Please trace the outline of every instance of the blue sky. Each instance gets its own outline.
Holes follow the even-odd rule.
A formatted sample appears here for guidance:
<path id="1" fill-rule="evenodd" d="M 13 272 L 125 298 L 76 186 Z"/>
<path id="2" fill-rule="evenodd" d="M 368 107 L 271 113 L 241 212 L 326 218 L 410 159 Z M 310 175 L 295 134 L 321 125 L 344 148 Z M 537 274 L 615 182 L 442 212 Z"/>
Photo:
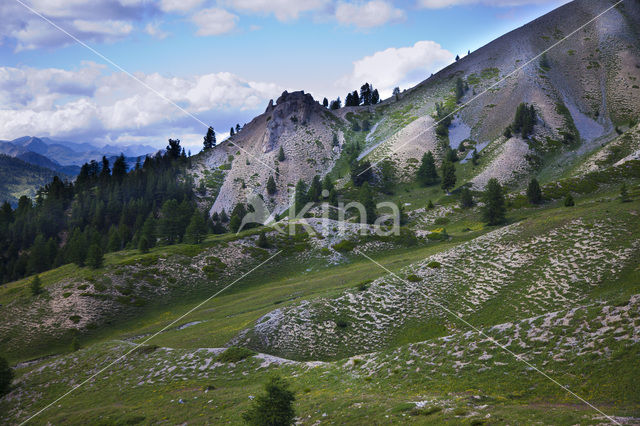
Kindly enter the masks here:
<path id="1" fill-rule="evenodd" d="M 20 1 L 74 35 L 206 123 L 211 123 L 222 136 L 232 124 L 245 122 L 264 110 L 269 99 L 277 97 L 282 90 L 308 90 L 318 99 L 340 97 L 369 80 L 386 96 L 397 85 L 405 89 L 451 62 L 456 53 L 461 56 L 567 2 L 563 0 L 342 0 L 156 0 L 4 0 L 0 8 L 0 17 L 4 24 L 0 31 L 0 139 L 11 139 L 28 134 L 75 141 L 163 146 L 168 137 L 180 137 L 185 144 L 197 150 L 204 132 L 203 126 L 105 62 L 23 6 Z"/>

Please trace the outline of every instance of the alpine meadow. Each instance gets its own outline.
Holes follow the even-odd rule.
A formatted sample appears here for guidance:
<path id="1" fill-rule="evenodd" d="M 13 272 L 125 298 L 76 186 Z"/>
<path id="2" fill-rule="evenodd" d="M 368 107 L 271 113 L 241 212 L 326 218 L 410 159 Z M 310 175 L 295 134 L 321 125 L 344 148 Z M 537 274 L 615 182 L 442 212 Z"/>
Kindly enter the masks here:
<path id="1" fill-rule="evenodd" d="M 560 425 L 640 424 L 640 0 L 439 1 L 256 1 L 6 0 L 0 9 L 6 28 L 0 31 L 0 354 L 0 423 L 10 425 L 248 424 L 253 425 L 395 424 Z"/>

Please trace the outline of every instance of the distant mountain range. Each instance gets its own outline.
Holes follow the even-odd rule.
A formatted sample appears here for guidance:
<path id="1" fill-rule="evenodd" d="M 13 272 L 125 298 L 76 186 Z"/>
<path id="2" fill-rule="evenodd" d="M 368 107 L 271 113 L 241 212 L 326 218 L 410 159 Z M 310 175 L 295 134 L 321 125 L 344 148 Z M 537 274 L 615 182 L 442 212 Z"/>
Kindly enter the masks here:
<path id="1" fill-rule="evenodd" d="M 16 158 L 28 163 L 49 169 L 68 176 L 74 176 L 79 173 L 81 165 L 92 160 L 100 160 L 104 154 L 111 160 L 122 153 L 127 157 L 127 163 L 133 165 L 138 158 L 157 151 L 154 147 L 143 145 L 135 145 L 121 146 L 107 145 L 100 147 L 87 143 L 78 143 L 66 141 L 60 141 L 44 137 L 42 138 L 26 136 L 9 141 L 0 141 L 0 153 Z"/>

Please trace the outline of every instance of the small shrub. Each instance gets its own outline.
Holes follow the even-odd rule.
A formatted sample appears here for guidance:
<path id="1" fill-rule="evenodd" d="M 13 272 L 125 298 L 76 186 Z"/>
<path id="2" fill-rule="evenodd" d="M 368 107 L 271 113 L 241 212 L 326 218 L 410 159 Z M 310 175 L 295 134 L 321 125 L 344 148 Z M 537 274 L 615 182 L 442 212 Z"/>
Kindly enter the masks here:
<path id="1" fill-rule="evenodd" d="M 265 394 L 257 396 L 252 406 L 248 411 L 243 414 L 243 418 L 248 424 L 261 426 L 270 425 L 280 425 L 284 426 L 293 424 L 295 420 L 295 411 L 293 407 L 293 402 L 295 399 L 294 393 L 289 388 L 288 383 L 278 376 L 274 376 L 265 384 Z"/>
<path id="2" fill-rule="evenodd" d="M 417 282 L 421 281 L 420 277 L 414 274 L 411 274 L 407 276 L 407 280 L 411 282 Z"/>
<path id="3" fill-rule="evenodd" d="M 421 415 L 422 416 L 428 416 L 442 411 L 442 407 L 436 406 L 428 406 L 430 407 L 417 408 L 417 407 L 412 410 L 411 411 L 410 415 L 415 416 Z"/>
<path id="4" fill-rule="evenodd" d="M 349 322 L 344 319 L 340 318 L 335 321 L 338 328 L 344 329 L 348 327 L 349 326 Z"/>
<path id="5" fill-rule="evenodd" d="M 367 280 L 362 282 L 357 285 L 357 290 L 360 291 L 365 291 L 368 289 L 369 285 L 372 281 L 373 280 Z"/>
<path id="6" fill-rule="evenodd" d="M 133 353 L 137 354 L 144 355 L 152 353 L 158 349 L 160 347 L 157 345 L 143 345 L 139 346 L 133 350 Z"/>
<path id="7" fill-rule="evenodd" d="M 332 246 L 334 250 L 335 250 L 342 253 L 346 253 L 351 251 L 355 248 L 355 244 L 351 241 L 347 240 L 340 241 L 342 242 L 337 243 Z"/>
<path id="8" fill-rule="evenodd" d="M 437 261 L 431 261 L 426 265 L 430 268 L 439 268 L 441 267 L 441 263 Z"/>
<path id="9" fill-rule="evenodd" d="M 245 348 L 232 346 L 227 349 L 216 357 L 217 362 L 229 363 L 235 363 L 245 359 L 255 354 L 255 352 Z"/>
<path id="10" fill-rule="evenodd" d="M 73 315 L 68 318 L 75 324 L 79 323 L 81 319 L 81 316 L 77 315 Z"/>
<path id="11" fill-rule="evenodd" d="M 11 368 L 5 358 L 0 357 L 0 397 L 8 393 L 10 390 L 13 377 L 13 372 Z"/>
<path id="12" fill-rule="evenodd" d="M 439 225 L 445 225 L 449 223 L 450 221 L 448 218 L 444 217 L 439 217 L 435 219 L 434 224 Z"/>
<path id="13" fill-rule="evenodd" d="M 575 202 L 571 194 L 568 194 L 565 198 L 564 202 L 564 206 L 567 207 L 571 207 L 575 206 Z"/>

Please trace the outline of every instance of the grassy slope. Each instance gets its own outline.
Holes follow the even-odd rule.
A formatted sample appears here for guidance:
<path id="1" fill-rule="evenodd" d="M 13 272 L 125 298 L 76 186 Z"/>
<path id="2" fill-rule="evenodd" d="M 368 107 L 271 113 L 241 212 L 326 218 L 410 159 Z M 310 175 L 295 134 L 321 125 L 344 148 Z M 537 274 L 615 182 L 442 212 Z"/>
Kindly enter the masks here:
<path id="1" fill-rule="evenodd" d="M 359 357 L 364 361 L 339 361 L 314 368 L 302 363 L 259 368 L 263 361 L 253 357 L 236 365 L 226 364 L 200 370 L 215 355 L 197 348 L 218 347 L 269 310 L 308 299 L 333 298 L 362 281 L 382 276 L 383 271 L 354 256 L 346 263 L 326 269 L 318 258 L 299 265 L 282 263 L 248 279 L 186 318 L 183 323 L 205 321 L 189 327 L 161 334 L 151 343 L 174 350 L 159 349 L 151 354 L 135 354 L 96 383 L 51 410 L 38 422 L 69 423 L 95 422 L 101 416 L 104 423 L 165 420 L 176 422 L 188 419 L 196 423 L 216 421 L 240 422 L 239 414 L 248 404 L 248 395 L 255 395 L 267 373 L 278 371 L 291 379 L 298 398 L 297 411 L 309 421 L 330 420 L 363 423 L 389 415 L 389 420 L 422 422 L 467 421 L 491 414 L 493 420 L 529 421 L 534 417 L 546 423 L 593 423 L 595 414 L 485 342 L 469 354 L 477 357 L 487 350 L 499 364 L 476 366 L 473 370 L 455 369 L 455 361 L 478 363 L 456 353 L 478 339 L 463 334 L 464 326 L 459 327 L 453 340 L 437 348 L 433 324 L 411 323 L 381 352 Z M 18 369 L 17 390 L 0 404 L 1 410 L 16 420 L 64 392 L 70 385 L 131 346 L 117 340 L 155 331 L 205 297 L 205 291 L 196 292 L 188 299 L 145 311 L 133 320 L 119 322 L 83 342 L 86 350 L 49 359 Z M 543 341 L 527 341 L 536 348 L 530 361 L 549 369 L 549 373 L 602 407 L 608 413 L 639 415 L 636 370 L 632 369 L 638 346 L 611 338 L 621 331 L 605 330 L 601 341 L 594 341 L 594 348 L 607 347 L 604 358 L 597 355 L 583 356 L 568 352 L 563 363 L 549 360 L 565 345 L 556 342 L 579 328 L 572 323 Z M 578 200 L 577 208 L 569 209 L 553 204 L 540 209 L 520 209 L 510 212 L 510 220 L 526 221 L 531 234 L 544 234 L 549 220 L 555 217 L 590 219 L 621 208 L 612 187 Z M 460 230 L 473 219 L 465 211 L 449 214 L 452 241 L 419 248 L 377 252 L 375 258 L 393 271 L 484 234 L 486 230 L 469 233 Z M 607 281 L 592 289 L 583 305 L 598 301 L 623 307 L 631 295 L 640 293 L 637 256 L 615 281 Z M 490 326 L 505 319 L 496 315 L 499 299 L 470 318 L 472 323 Z M 90 273 L 70 266 L 43 275 L 46 285 L 66 275 Z M 25 281 L 4 287 L 0 299 L 3 304 L 25 291 Z M 444 409 L 429 415 L 409 416 L 416 400 Z M 109 267 L 139 257 L 135 253 L 116 253 L 108 259 Z M 627 331 L 639 325 L 633 316 L 619 324 Z M 597 328 L 597 305 L 584 315 Z M 625 210 L 637 214 L 638 201 L 623 206 Z M 204 393 L 202 386 L 214 385 L 216 390 Z M 179 252 L 190 248 L 177 246 L 167 250 Z M 148 383 L 140 383 L 153 370 L 159 375 L 147 377 Z M 426 373 L 435 363 L 441 371 Z M 637 304 L 627 311 L 637 317 Z M 410 343 L 427 339 L 426 343 L 416 346 Z M 165 368 L 174 365 L 179 368 L 171 373 Z M 27 394 L 35 397 L 35 402 L 27 402 Z M 631 228 L 632 235 L 637 235 L 637 228 Z"/>

